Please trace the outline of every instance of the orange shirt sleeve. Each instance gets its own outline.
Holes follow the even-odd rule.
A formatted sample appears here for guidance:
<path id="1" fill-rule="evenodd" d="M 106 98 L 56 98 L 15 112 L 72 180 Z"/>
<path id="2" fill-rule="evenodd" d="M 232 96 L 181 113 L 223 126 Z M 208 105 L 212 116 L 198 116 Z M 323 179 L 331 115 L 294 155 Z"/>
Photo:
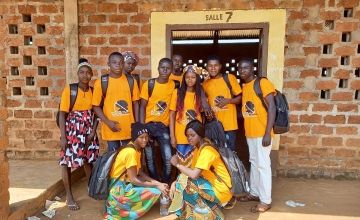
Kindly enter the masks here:
<path id="1" fill-rule="evenodd" d="M 101 84 L 101 80 L 99 79 L 97 79 L 94 84 L 93 94 L 92 103 L 93 106 L 99 106 L 102 100 L 102 95 Z"/>
<path id="2" fill-rule="evenodd" d="M 229 80 L 232 87 L 232 92 L 235 96 L 239 95 L 242 91 L 242 90 L 239 83 L 238 82 L 235 76 L 231 74 L 229 74 Z"/>
<path id="3" fill-rule="evenodd" d="M 68 84 L 64 89 L 62 93 L 60 104 L 60 111 L 67 112 L 69 112 L 70 104 L 70 88 Z"/>

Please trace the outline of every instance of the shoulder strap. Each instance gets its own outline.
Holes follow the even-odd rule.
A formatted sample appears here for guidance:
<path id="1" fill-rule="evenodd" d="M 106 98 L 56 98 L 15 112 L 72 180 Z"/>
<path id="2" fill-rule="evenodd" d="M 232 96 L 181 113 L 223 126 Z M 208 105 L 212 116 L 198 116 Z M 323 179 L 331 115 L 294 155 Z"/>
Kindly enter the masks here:
<path id="1" fill-rule="evenodd" d="M 148 97 L 149 99 L 152 95 L 153 89 L 154 91 L 155 82 L 155 78 L 151 78 L 153 79 L 148 80 Z"/>
<path id="2" fill-rule="evenodd" d="M 232 96 L 234 96 L 232 91 L 232 87 L 229 79 L 229 75 L 226 73 L 224 73 L 223 76 L 223 78 L 225 82 L 226 83 L 228 88 L 229 88 L 231 95 Z"/>
<path id="3" fill-rule="evenodd" d="M 77 96 L 78 92 L 78 83 L 74 83 L 69 85 L 70 87 L 70 103 L 69 112 L 72 111 L 73 108 L 76 101 Z"/>
<path id="4" fill-rule="evenodd" d="M 180 82 L 177 80 L 173 80 L 175 84 L 175 89 L 178 89 L 180 86 Z"/>
<path id="5" fill-rule="evenodd" d="M 263 77 L 256 77 L 254 84 L 254 90 L 259 99 L 261 100 L 262 104 L 266 111 L 268 111 L 267 106 L 263 97 L 263 94 L 261 88 L 260 82 L 262 78 L 265 78 Z"/>
<path id="6" fill-rule="evenodd" d="M 109 74 L 104 74 L 106 75 L 102 75 L 101 78 L 101 85 L 102 95 L 102 99 L 100 105 L 101 106 L 103 106 L 104 102 L 104 100 L 106 96 L 108 85 L 109 78 Z"/>
<path id="7" fill-rule="evenodd" d="M 128 82 L 131 94 L 131 98 L 133 95 L 134 81 L 133 75 L 132 77 L 130 74 L 125 74 Z"/>

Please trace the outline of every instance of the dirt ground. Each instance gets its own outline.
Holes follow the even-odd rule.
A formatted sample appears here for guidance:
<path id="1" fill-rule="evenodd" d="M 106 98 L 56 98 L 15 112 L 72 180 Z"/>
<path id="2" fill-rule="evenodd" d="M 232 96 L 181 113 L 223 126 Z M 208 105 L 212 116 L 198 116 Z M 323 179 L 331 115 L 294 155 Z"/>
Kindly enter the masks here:
<path id="1" fill-rule="evenodd" d="M 315 180 L 278 178 L 274 178 L 273 183 L 273 206 L 271 210 L 262 214 L 254 214 L 249 211 L 252 206 L 256 204 L 255 202 L 243 203 L 237 203 L 234 209 L 224 211 L 227 220 L 280 220 L 284 219 L 299 220 L 309 219 L 324 220 L 328 220 L 332 219 L 341 220 L 360 219 L 360 181 Z M 96 201 L 88 197 L 86 193 L 86 185 L 83 180 L 74 186 L 74 194 L 76 199 L 81 207 L 80 211 L 70 211 L 65 207 L 63 195 L 61 202 L 61 207 L 57 209 L 55 219 L 60 220 L 66 219 L 77 220 L 91 220 L 102 219 L 103 207 L 104 201 Z M 157 203 L 142 219 L 146 219 L 150 220 L 157 219 L 174 219 L 177 217 L 173 215 L 164 218 L 160 218 L 159 211 L 159 206 Z M 289 207 L 284 203 L 289 200 L 304 203 L 306 207 Z M 39 215 L 37 216 L 44 220 L 49 218 Z"/>

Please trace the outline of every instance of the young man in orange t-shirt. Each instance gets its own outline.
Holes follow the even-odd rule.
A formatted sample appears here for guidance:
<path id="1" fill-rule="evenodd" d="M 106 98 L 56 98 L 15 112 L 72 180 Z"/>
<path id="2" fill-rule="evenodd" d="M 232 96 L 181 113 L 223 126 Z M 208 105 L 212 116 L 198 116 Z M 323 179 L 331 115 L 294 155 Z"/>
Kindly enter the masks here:
<path id="1" fill-rule="evenodd" d="M 272 180 L 270 156 L 273 133 L 272 129 L 275 119 L 275 107 L 274 98 L 275 90 L 273 84 L 268 80 L 264 78 L 260 80 L 260 87 L 268 110 L 266 110 L 254 89 L 254 84 L 256 77 L 254 74 L 254 68 L 252 60 L 245 60 L 247 59 L 239 61 L 238 69 L 241 79 L 245 82 L 242 87 L 243 91 L 242 98 L 242 113 L 244 120 L 245 134 L 249 148 L 251 168 L 250 173 L 250 192 L 247 196 L 240 197 L 240 201 L 260 201 L 260 203 L 250 209 L 253 212 L 263 212 L 271 208 L 271 196 Z"/>
<path id="2" fill-rule="evenodd" d="M 183 58 L 182 56 L 178 54 L 174 54 L 172 57 L 173 67 L 173 71 L 168 79 L 178 81 L 180 83 L 182 83 L 183 77 L 183 67 L 184 61 L 183 63 Z"/>

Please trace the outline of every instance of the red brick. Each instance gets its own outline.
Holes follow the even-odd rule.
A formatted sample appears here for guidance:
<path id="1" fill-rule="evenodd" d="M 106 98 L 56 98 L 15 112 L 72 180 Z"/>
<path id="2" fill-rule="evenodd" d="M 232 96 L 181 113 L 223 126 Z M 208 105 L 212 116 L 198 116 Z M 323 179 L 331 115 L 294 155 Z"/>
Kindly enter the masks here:
<path id="1" fill-rule="evenodd" d="M 61 58 L 57 59 L 52 59 L 51 63 L 52 63 L 53 66 L 64 66 L 65 64 L 65 58 Z"/>
<path id="2" fill-rule="evenodd" d="M 360 160 L 355 159 L 353 160 L 348 160 L 346 163 L 346 168 L 349 169 L 359 170 L 360 168 Z"/>
<path id="3" fill-rule="evenodd" d="M 51 82 L 53 82 L 52 79 L 46 78 L 44 79 L 38 79 L 37 82 L 37 86 L 40 87 L 51 87 L 53 83 Z"/>
<path id="4" fill-rule="evenodd" d="M 26 100 L 25 104 L 25 108 L 41 108 L 42 104 L 42 102 L 38 100 Z"/>
<path id="5" fill-rule="evenodd" d="M 64 45 L 64 38 L 55 38 L 55 44 L 59 46 L 60 45 Z"/>
<path id="6" fill-rule="evenodd" d="M 39 140 L 46 139 L 51 139 L 52 137 L 52 132 L 47 130 L 35 130 L 34 133 L 34 137 L 37 139 L 41 139 Z"/>
<path id="7" fill-rule="evenodd" d="M 109 43 L 112 45 L 127 45 L 128 43 L 128 38 L 126 37 L 110 37 L 109 39 Z"/>
<path id="8" fill-rule="evenodd" d="M 53 17 L 52 22 L 55 23 L 64 23 L 64 16 L 62 15 L 57 15 Z"/>
<path id="9" fill-rule="evenodd" d="M 290 144 L 294 143 L 295 139 L 296 138 L 285 136 L 281 136 L 280 139 L 280 144 L 285 144 L 283 145 Z"/>
<path id="10" fill-rule="evenodd" d="M 355 90 L 359 90 L 360 88 L 360 80 L 359 79 L 357 80 L 354 79 L 354 81 L 353 79 L 350 85 L 351 88 Z"/>
<path id="11" fill-rule="evenodd" d="M 110 15 L 109 18 L 109 22 L 114 23 L 127 23 L 128 19 L 127 15 Z"/>
<path id="12" fill-rule="evenodd" d="M 358 105 L 356 104 L 337 104 L 337 111 L 342 112 L 358 112 Z"/>
<path id="13" fill-rule="evenodd" d="M 92 3 L 84 3 L 82 4 L 78 4 L 79 6 L 79 12 L 85 14 L 95 14 L 96 12 L 96 4 Z"/>
<path id="14" fill-rule="evenodd" d="M 304 0 L 303 2 L 303 6 L 306 7 L 310 7 L 320 5 L 320 6 L 324 6 L 324 2 L 326 1 L 323 0 Z"/>
<path id="15" fill-rule="evenodd" d="M 97 53 L 97 47 L 89 47 L 91 46 L 87 47 L 81 46 L 80 49 L 80 54 L 83 55 L 96 55 Z"/>
<path id="16" fill-rule="evenodd" d="M 37 11 L 35 6 L 33 5 L 18 5 L 18 12 L 21 14 L 35 14 Z"/>
<path id="17" fill-rule="evenodd" d="M 340 34 L 338 33 L 323 33 L 319 35 L 319 43 L 322 44 L 332 44 L 336 43 L 340 41 Z"/>
<path id="18" fill-rule="evenodd" d="M 25 80 L 23 79 L 12 79 L 8 81 L 10 87 L 24 87 L 25 85 Z"/>
<path id="19" fill-rule="evenodd" d="M 47 33 L 51 35 L 62 35 L 64 32 L 64 27 L 60 26 L 51 26 L 47 28 Z"/>
<path id="20" fill-rule="evenodd" d="M 24 55 L 32 56 L 37 55 L 37 50 L 36 48 L 27 47 L 23 48 L 23 49 L 21 54 Z"/>
<path id="21" fill-rule="evenodd" d="M 49 59 L 47 58 L 43 58 L 35 57 L 33 60 L 33 62 L 35 66 L 47 66 L 51 65 L 51 63 Z"/>
<path id="22" fill-rule="evenodd" d="M 321 19 L 326 20 L 337 20 L 341 18 L 341 13 L 337 11 L 323 11 L 319 13 L 321 14 L 320 15 Z"/>
<path id="23" fill-rule="evenodd" d="M 304 52 L 306 56 L 310 54 L 317 54 L 319 55 L 321 51 L 321 47 L 304 47 L 303 50 L 304 48 Z"/>
<path id="24" fill-rule="evenodd" d="M 316 135 L 320 134 L 327 135 L 333 134 L 333 128 L 331 127 L 320 125 L 316 125 L 311 128 L 311 134 Z"/>
<path id="25" fill-rule="evenodd" d="M 350 76 L 351 72 L 352 71 L 348 70 L 339 69 L 334 75 L 335 78 L 342 79 L 348 79 Z"/>
<path id="26" fill-rule="evenodd" d="M 17 118 L 32 118 L 32 111 L 30 110 L 14 110 L 14 117 Z"/>
<path id="27" fill-rule="evenodd" d="M 28 89 L 24 89 L 23 92 L 24 96 L 27 97 L 33 98 L 38 97 L 38 91 L 36 90 L 30 89 L 32 90 Z"/>
<path id="28" fill-rule="evenodd" d="M 52 111 L 48 110 L 38 110 L 40 111 L 35 111 L 34 114 L 34 118 L 52 118 Z"/>
<path id="29" fill-rule="evenodd" d="M 330 148 L 324 147 L 326 148 L 312 148 L 311 151 L 311 155 L 312 157 L 316 157 L 327 158 L 332 156 L 333 154 L 333 150 L 334 149 Z"/>
<path id="30" fill-rule="evenodd" d="M 92 45 L 101 45 L 106 44 L 104 43 L 108 40 L 104 37 L 89 37 L 89 44 Z"/>
<path id="31" fill-rule="evenodd" d="M 359 1 L 357 0 L 340 0 L 337 5 L 337 7 L 355 7 L 359 5 Z"/>
<path id="32" fill-rule="evenodd" d="M 306 103 L 293 103 L 289 104 L 290 111 L 307 111 L 309 105 Z"/>
<path id="33" fill-rule="evenodd" d="M 151 26 L 149 25 L 143 25 L 141 28 L 141 34 L 150 34 L 151 30 Z"/>
<path id="34" fill-rule="evenodd" d="M 82 34 L 96 34 L 96 26 L 80 26 L 79 29 L 79 33 Z"/>
<path id="35" fill-rule="evenodd" d="M 356 31 L 358 28 L 358 22 L 337 22 L 335 26 L 335 30 L 341 32 L 347 32 Z"/>
<path id="36" fill-rule="evenodd" d="M 343 47 L 339 47 L 335 49 L 335 54 L 339 56 L 352 55 L 356 54 L 355 53 L 355 47 L 353 46 L 341 46 Z"/>
<path id="37" fill-rule="evenodd" d="M 15 46 L 22 46 L 24 42 L 23 41 L 23 37 L 10 38 L 10 37 L 6 40 L 8 40 L 8 45 Z"/>
<path id="38" fill-rule="evenodd" d="M 329 79 L 331 80 L 325 80 L 316 82 L 316 89 L 321 90 L 331 89 L 335 89 L 337 87 L 337 83 L 333 80 Z"/>
<path id="39" fill-rule="evenodd" d="M 348 126 L 346 127 L 337 127 L 336 130 L 336 134 L 341 135 L 357 135 L 358 133 L 358 128 L 354 126 Z"/>
<path id="40" fill-rule="evenodd" d="M 134 45 L 145 45 L 150 43 L 150 41 L 148 37 L 142 37 L 134 36 L 136 37 L 132 37 L 131 40 L 131 44 Z"/>
<path id="41" fill-rule="evenodd" d="M 40 5 L 39 8 L 39 12 L 42 13 L 57 13 L 58 11 L 58 6 L 56 5 Z"/>
<path id="42" fill-rule="evenodd" d="M 318 61 L 318 66 L 321 67 L 334 67 L 338 66 L 338 58 L 323 58 Z"/>
<path id="43" fill-rule="evenodd" d="M 350 115 L 348 119 L 348 124 L 360 124 L 360 116 L 352 115 Z"/>
<path id="44" fill-rule="evenodd" d="M 18 100 L 14 100 L 8 99 L 6 102 L 6 106 L 11 108 L 12 107 L 20 107 L 22 104 L 23 103 Z"/>
<path id="45" fill-rule="evenodd" d="M 301 92 L 299 95 L 300 100 L 303 101 L 317 101 L 319 98 L 319 94 L 316 92 Z"/>
<path id="46" fill-rule="evenodd" d="M 102 14 L 103 15 L 89 15 L 88 18 L 88 22 L 91 23 L 105 23 L 106 21 L 106 16 Z"/>
<path id="47" fill-rule="evenodd" d="M 313 145 L 317 145 L 318 143 L 319 138 L 316 136 L 298 136 L 298 144 L 301 145 L 308 145 L 306 146 Z"/>
<path id="48" fill-rule="evenodd" d="M 348 140 L 347 138 L 346 145 L 347 146 L 351 146 L 360 147 L 360 138 L 349 138 Z"/>
<path id="49" fill-rule="evenodd" d="M 333 110 L 334 106 L 333 104 L 319 103 L 314 103 L 313 106 L 312 111 L 327 111 L 331 112 Z"/>
<path id="50" fill-rule="evenodd" d="M 300 133 L 309 133 L 310 131 L 310 126 L 308 125 L 292 125 L 290 128 L 290 132 L 293 133 L 297 134 Z"/>
<path id="51" fill-rule="evenodd" d="M 50 22 L 50 17 L 46 15 L 33 15 L 32 19 L 32 23 L 37 24 L 45 24 Z"/>
<path id="52" fill-rule="evenodd" d="M 138 12 L 138 5 L 135 3 L 120 3 L 119 6 L 119 12 L 122 13 L 127 13 Z"/>
<path id="53" fill-rule="evenodd" d="M 116 25 L 108 25 L 106 26 L 100 26 L 98 27 L 99 29 L 98 33 L 101 34 L 116 34 L 120 31 L 118 31 L 118 26 Z"/>
<path id="54" fill-rule="evenodd" d="M 117 12 L 117 4 L 113 3 L 100 3 L 102 4 L 98 4 L 98 12 L 102 12 L 106 13 Z"/>
<path id="55" fill-rule="evenodd" d="M 49 55 L 63 55 L 64 53 L 64 49 L 62 48 L 58 48 L 50 47 L 46 49 L 48 50 L 47 51 Z"/>
<path id="56" fill-rule="evenodd" d="M 324 123 L 327 124 L 345 124 L 345 115 L 338 115 L 334 116 L 330 115 L 328 115 L 324 117 Z"/>
<path id="57" fill-rule="evenodd" d="M 295 66 L 299 66 L 301 67 L 305 66 L 305 58 L 287 58 L 285 61 L 285 67 Z"/>
<path id="58" fill-rule="evenodd" d="M 23 35 L 30 36 L 34 35 L 35 33 L 34 29 L 32 28 L 34 27 L 28 26 L 22 26 L 24 27 L 20 28 L 19 33 Z"/>
<path id="59" fill-rule="evenodd" d="M 320 76 L 320 70 L 312 69 L 305 69 L 307 70 L 302 70 L 300 74 L 300 78 L 303 78 L 311 76 L 316 77 Z"/>
<path id="60" fill-rule="evenodd" d="M 351 92 L 336 92 L 331 94 L 331 100 L 334 101 L 349 101 L 353 100 L 353 93 Z"/>
<path id="61" fill-rule="evenodd" d="M 130 23 L 148 23 L 150 19 L 149 14 L 137 14 L 130 17 Z"/>
<path id="62" fill-rule="evenodd" d="M 50 38 L 36 38 L 38 37 L 34 38 L 34 40 L 33 45 L 36 46 L 49 46 L 51 45 L 50 40 Z"/>
<path id="63" fill-rule="evenodd" d="M 322 118 L 322 116 L 320 115 L 315 114 L 313 115 L 300 115 L 300 122 L 303 123 L 320 123 Z"/>
<path id="64" fill-rule="evenodd" d="M 290 122 L 293 123 L 298 123 L 299 122 L 298 115 L 290 115 L 289 118 Z M 143 76 L 143 73 L 142 74 Z"/>
<path id="65" fill-rule="evenodd" d="M 321 23 L 303 23 L 302 28 L 303 31 L 322 31 L 323 29 L 323 24 Z"/>
<path id="66" fill-rule="evenodd" d="M 290 10 L 288 19 L 293 20 L 298 19 L 302 19 L 306 17 L 307 16 L 304 11 L 291 11 Z"/>
<path id="67" fill-rule="evenodd" d="M 319 167 L 322 167 L 326 169 L 339 169 L 345 166 L 344 161 L 344 160 L 327 159 L 322 159 L 324 160 L 320 160 Z"/>
<path id="68" fill-rule="evenodd" d="M 25 120 L 25 128 L 28 129 L 41 129 L 45 128 L 43 126 L 43 120 Z"/>
<path id="69" fill-rule="evenodd" d="M 360 18 L 360 11 L 356 11 L 358 12 L 355 12 L 354 18 Z"/>
<path id="70" fill-rule="evenodd" d="M 305 35 L 303 34 L 290 34 L 292 35 L 287 35 L 286 38 L 286 42 L 289 43 L 303 43 L 305 40 Z"/>
<path id="71" fill-rule="evenodd" d="M 359 66 L 360 68 L 360 57 L 356 58 L 358 57 L 353 57 L 352 60 L 352 67 L 358 68 Z"/>
<path id="72" fill-rule="evenodd" d="M 284 84 L 284 88 L 294 89 L 299 90 L 297 89 L 303 88 L 304 84 L 304 82 L 303 81 L 299 81 L 295 80 L 297 81 L 293 80 L 295 81 L 285 81 Z"/>
<path id="73" fill-rule="evenodd" d="M 310 153 L 309 149 L 302 147 L 291 147 L 287 149 L 288 155 L 288 156 L 293 157 L 309 157 L 309 153 Z"/>
<path id="74" fill-rule="evenodd" d="M 139 32 L 139 26 L 135 25 L 121 25 L 119 29 L 119 33 L 124 34 L 138 34 Z"/>
<path id="75" fill-rule="evenodd" d="M 343 146 L 343 138 L 341 137 L 323 137 L 322 140 L 322 146 Z"/>

